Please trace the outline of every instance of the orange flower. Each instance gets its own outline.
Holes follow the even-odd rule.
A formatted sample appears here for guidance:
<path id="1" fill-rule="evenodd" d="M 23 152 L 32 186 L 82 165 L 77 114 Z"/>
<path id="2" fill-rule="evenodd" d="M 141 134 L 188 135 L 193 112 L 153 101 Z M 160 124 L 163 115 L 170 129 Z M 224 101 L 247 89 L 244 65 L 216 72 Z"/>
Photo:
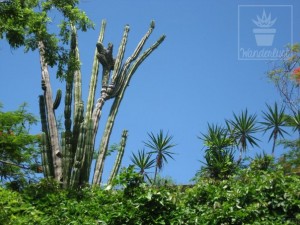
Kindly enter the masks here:
<path id="1" fill-rule="evenodd" d="M 293 70 L 292 76 L 296 81 L 299 85 L 300 83 L 300 67 L 296 68 Z"/>

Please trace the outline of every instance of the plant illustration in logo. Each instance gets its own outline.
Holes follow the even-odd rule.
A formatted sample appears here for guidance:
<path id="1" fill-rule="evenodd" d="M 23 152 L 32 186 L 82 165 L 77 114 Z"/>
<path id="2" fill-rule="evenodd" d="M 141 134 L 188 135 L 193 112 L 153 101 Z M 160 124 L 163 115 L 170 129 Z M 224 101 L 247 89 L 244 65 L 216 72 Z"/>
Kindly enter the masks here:
<path id="1" fill-rule="evenodd" d="M 275 32 L 276 34 L 276 29 L 272 28 L 271 28 L 275 23 L 277 20 L 277 18 L 276 18 L 272 20 L 271 14 L 270 12 L 268 16 L 264 9 L 262 15 L 260 18 L 257 14 L 257 20 L 252 20 L 253 22 L 258 28 L 254 28 L 253 31 L 253 32 L 255 35 L 256 42 L 257 46 L 272 46 L 274 38 Z"/>
<path id="2" fill-rule="evenodd" d="M 277 19 L 276 17 L 273 21 L 271 18 L 271 12 L 267 17 L 265 10 L 263 10 L 262 18 L 261 16 L 260 18 L 257 14 L 257 21 L 253 20 L 252 20 L 258 27 L 263 28 L 269 28 L 273 26 Z"/>

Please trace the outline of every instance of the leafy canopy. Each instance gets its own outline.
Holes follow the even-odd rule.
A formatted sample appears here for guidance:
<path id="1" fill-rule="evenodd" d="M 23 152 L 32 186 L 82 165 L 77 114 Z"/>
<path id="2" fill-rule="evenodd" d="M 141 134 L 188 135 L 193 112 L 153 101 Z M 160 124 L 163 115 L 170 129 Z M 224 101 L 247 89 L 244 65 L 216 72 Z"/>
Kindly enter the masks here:
<path id="1" fill-rule="evenodd" d="M 93 27 L 93 23 L 88 18 L 84 12 L 77 7 L 79 0 L 69 0 L 65 1 L 55 0 L 13 0 L 5 2 L 0 2 L 0 39 L 6 39 L 11 47 L 14 49 L 24 46 L 26 51 L 32 50 L 33 51 L 37 49 L 40 41 L 42 41 L 45 47 L 46 56 L 45 54 L 46 62 L 52 67 L 57 65 L 58 69 L 57 76 L 63 79 L 63 75 L 66 71 L 66 65 L 69 60 L 68 48 L 67 50 L 65 46 L 69 43 L 71 34 L 71 26 L 74 25 L 79 30 L 85 31 L 88 29 Z M 60 29 L 50 29 L 50 27 L 53 23 L 51 18 L 58 13 L 62 18 L 60 24 L 54 24 Z"/>

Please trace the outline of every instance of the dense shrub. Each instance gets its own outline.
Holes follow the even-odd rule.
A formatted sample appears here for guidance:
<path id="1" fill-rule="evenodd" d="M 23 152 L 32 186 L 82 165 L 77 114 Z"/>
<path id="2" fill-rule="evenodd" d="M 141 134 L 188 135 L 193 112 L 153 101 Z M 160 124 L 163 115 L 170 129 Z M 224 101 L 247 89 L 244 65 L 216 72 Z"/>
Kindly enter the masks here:
<path id="1" fill-rule="evenodd" d="M 78 190 L 61 190 L 55 182 L 45 180 L 30 186 L 21 193 L 14 192 L 4 189 L 0 189 L 0 224 L 45 224 L 49 225 L 80 224 L 107 224 L 111 225 L 132 224 L 229 224 L 300 224 L 300 177 L 293 175 L 284 175 L 283 170 L 276 168 L 269 170 L 259 170 L 250 167 L 225 180 L 214 180 L 210 178 L 201 178 L 194 186 L 186 188 L 178 186 L 149 186 L 142 183 L 115 190 L 108 190 L 88 187 Z"/>
<path id="2" fill-rule="evenodd" d="M 244 169 L 238 175 L 230 177 L 230 179 L 217 182 L 209 179 L 203 179 L 198 182 L 196 186 L 191 189 L 186 193 L 186 197 L 182 205 L 183 208 L 187 208 L 189 212 L 186 216 L 187 220 L 186 224 L 291 224 L 300 223 L 300 179 L 296 176 L 285 176 L 281 169 L 271 171 Z"/>

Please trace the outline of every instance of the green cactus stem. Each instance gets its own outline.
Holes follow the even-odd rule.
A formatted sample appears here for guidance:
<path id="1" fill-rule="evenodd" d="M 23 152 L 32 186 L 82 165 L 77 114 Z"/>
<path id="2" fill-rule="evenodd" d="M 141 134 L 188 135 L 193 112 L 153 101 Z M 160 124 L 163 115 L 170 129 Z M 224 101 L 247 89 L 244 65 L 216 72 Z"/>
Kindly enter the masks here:
<path id="1" fill-rule="evenodd" d="M 47 178 L 51 177 L 53 178 L 54 177 L 53 163 L 51 151 L 51 147 L 49 141 L 49 132 L 47 123 L 47 119 L 45 107 L 45 102 L 44 97 L 45 96 L 41 95 L 39 97 L 39 104 L 41 121 L 42 127 L 41 142 L 42 162 L 43 169 L 44 173 L 44 176 Z"/>
<path id="2" fill-rule="evenodd" d="M 56 110 L 59 106 L 61 101 L 62 93 L 61 89 L 58 89 L 56 95 L 56 97 L 53 104 L 53 110 Z"/>
<path id="3" fill-rule="evenodd" d="M 76 146 L 75 154 L 75 158 L 78 157 L 82 155 L 86 155 L 88 156 L 93 154 L 93 145 L 91 148 L 90 143 L 93 143 L 93 139 L 90 140 L 90 134 L 83 134 L 80 132 L 87 132 L 87 127 L 89 127 L 89 124 L 93 124 L 92 119 L 91 121 L 92 116 L 92 112 L 94 107 L 95 95 L 97 84 L 99 69 L 99 62 L 97 57 L 98 53 L 97 47 L 96 46 L 94 57 L 92 72 L 89 88 L 89 92 L 86 111 L 84 121 L 83 120 L 84 125 L 80 124 L 86 128 L 80 129 L 77 143 L 77 147 L 75 144 L 76 140 L 74 135 L 73 139 L 73 143 L 74 147 Z M 80 170 L 77 175 L 77 170 L 75 169 L 76 173 L 71 176 L 72 185 L 78 184 L 81 182 L 88 182 L 82 180 L 87 177 L 86 174 L 89 169 L 87 169 L 87 160 L 89 160 L 89 157 L 83 157 L 84 161 L 82 164 L 85 171 L 80 174 Z M 101 28 L 97 43 L 102 43 L 104 38 L 104 34 L 106 26 L 106 21 L 102 20 Z M 75 159 L 72 167 L 76 169 L 78 165 L 78 161 Z M 75 117 L 76 121 L 80 120 L 84 117 L 79 118 L 77 114 Z M 76 135 L 76 131 L 79 129 L 73 129 L 73 134 Z M 72 174 L 74 173 L 74 169 L 73 169 Z M 86 146 L 85 143 L 89 143 Z M 77 179 L 74 182 L 73 179 Z M 92 137 L 93 138 L 93 134 Z"/>
<path id="4" fill-rule="evenodd" d="M 45 59 L 45 52 L 44 43 L 41 41 L 39 41 L 38 45 L 40 56 L 40 62 L 42 74 L 42 79 L 45 83 L 45 88 L 44 93 L 46 106 L 48 126 L 49 128 L 49 142 L 51 143 L 52 155 L 54 171 L 55 179 L 60 182 L 62 179 L 62 167 L 61 154 L 62 156 L 60 149 L 57 125 L 53 109 L 52 91 L 51 89 L 49 72 L 48 71 L 48 66 Z"/>
<path id="5" fill-rule="evenodd" d="M 123 37 L 122 38 L 115 63 L 114 68 L 112 81 L 110 85 L 106 88 L 102 86 L 101 96 L 97 101 L 95 108 L 93 112 L 94 130 L 94 135 L 93 139 L 94 141 L 97 134 L 98 128 L 98 126 L 101 115 L 101 111 L 104 105 L 105 101 L 114 96 L 111 95 L 115 87 L 115 82 L 117 74 L 121 67 L 122 62 L 124 57 L 125 50 L 127 42 L 129 30 L 130 30 L 128 25 L 126 25 L 124 29 Z M 104 66 L 103 65 L 103 70 L 105 70 Z"/>
<path id="6" fill-rule="evenodd" d="M 47 140 L 46 134 L 43 132 L 41 135 L 41 147 L 42 163 L 43 171 L 45 178 L 48 178 L 53 177 L 53 171 L 50 170 L 52 164 L 49 161 L 48 152 L 49 152 Z"/>
<path id="7" fill-rule="evenodd" d="M 91 76 L 89 92 L 87 105 L 86 114 L 86 118 L 91 118 L 95 99 L 95 95 L 98 77 L 99 69 L 99 62 L 97 57 L 98 53 L 97 47 L 95 50 L 94 57 L 92 72 L 92 76 Z M 102 19 L 102 23 L 100 33 L 98 38 L 97 43 L 101 43 L 103 42 L 106 25 L 106 21 Z"/>
<path id="8" fill-rule="evenodd" d="M 93 134 L 93 122 L 91 118 L 88 122 L 87 120 L 87 126 L 85 142 L 84 151 L 84 157 L 82 161 L 82 168 L 81 170 L 79 184 L 82 185 L 88 182 L 90 174 L 91 164 L 94 151 Z"/>
<path id="9" fill-rule="evenodd" d="M 118 154 L 115 161 L 114 165 L 107 183 L 109 188 L 113 187 L 112 186 L 112 183 L 118 173 L 123 157 L 126 145 L 126 143 L 128 135 L 128 131 L 123 129 L 122 136 L 120 143 L 120 148 L 118 150 Z"/>
<path id="10" fill-rule="evenodd" d="M 72 161 L 73 156 L 72 151 L 72 134 L 71 130 L 72 122 L 71 117 L 73 86 L 73 79 L 71 74 L 68 74 L 66 81 L 65 105 L 64 110 L 64 116 L 65 120 L 64 122 L 65 128 L 65 132 L 62 133 L 62 144 L 64 144 L 62 147 L 64 148 L 62 152 L 63 156 L 63 183 L 64 187 L 68 187 L 70 177 L 72 164 L 73 160 Z"/>
<path id="11" fill-rule="evenodd" d="M 83 122 L 83 117 L 84 105 L 82 99 L 82 91 L 81 84 L 82 86 L 81 76 L 81 72 L 79 68 L 75 70 L 74 75 L 73 81 L 74 89 L 74 100 L 73 129 L 72 134 L 70 134 L 70 138 L 72 135 L 72 145 L 71 143 L 72 148 L 70 154 L 70 166 L 69 170 L 71 173 L 71 168 L 74 162 L 74 158 L 77 147 L 78 140 L 81 123 Z M 71 25 L 72 33 L 71 46 L 73 46 L 71 51 L 74 55 L 74 59 L 78 62 L 80 62 L 79 52 L 78 45 L 78 40 L 76 28 L 75 26 Z"/>
<path id="12" fill-rule="evenodd" d="M 84 154 L 85 137 L 86 131 L 86 125 L 83 123 L 82 122 L 80 129 L 76 153 L 74 159 L 72 170 L 71 172 L 70 185 L 72 188 L 76 188 L 79 183 L 80 175 L 80 170 L 82 166 L 82 162 Z"/>
<path id="13" fill-rule="evenodd" d="M 128 86 L 129 82 L 137 68 L 163 41 L 165 39 L 165 35 L 161 36 L 157 41 L 140 56 L 138 57 L 146 41 L 150 35 L 154 27 L 154 22 L 151 22 L 150 27 L 148 31 L 139 43 L 133 54 L 127 59 L 122 69 L 121 76 L 125 76 L 124 82 L 121 83 L 116 97 L 115 98 L 110 111 L 105 128 L 104 133 L 101 140 L 99 153 L 95 168 L 93 180 L 93 185 L 99 184 L 101 181 L 104 165 L 105 156 L 107 151 L 110 137 L 114 124 L 116 116 L 118 112 L 119 107 L 124 95 L 125 91 Z"/>

